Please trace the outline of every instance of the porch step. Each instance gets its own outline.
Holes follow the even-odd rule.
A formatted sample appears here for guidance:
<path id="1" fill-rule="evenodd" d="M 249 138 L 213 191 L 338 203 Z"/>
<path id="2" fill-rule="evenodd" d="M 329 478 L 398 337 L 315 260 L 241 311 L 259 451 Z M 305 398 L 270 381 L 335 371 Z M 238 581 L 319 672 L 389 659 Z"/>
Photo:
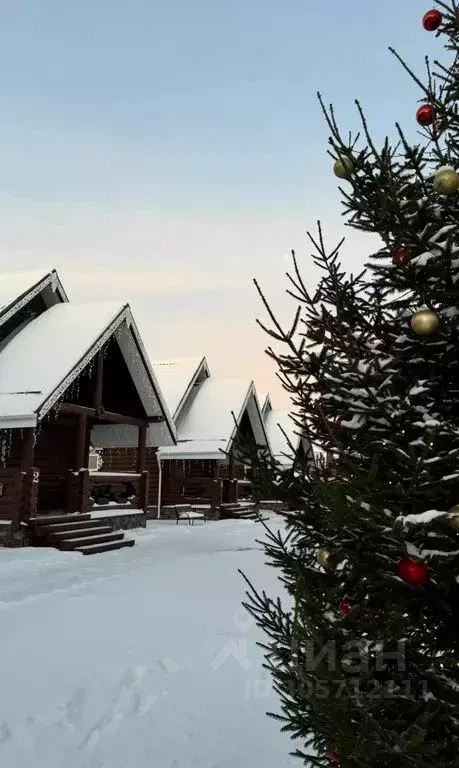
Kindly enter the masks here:
<path id="1" fill-rule="evenodd" d="M 123 532 L 112 532 L 114 531 L 93 535 L 84 535 L 59 541 L 58 548 L 64 551 L 73 550 L 82 551 L 82 548 L 105 544 L 125 541 Z"/>
<path id="2" fill-rule="evenodd" d="M 233 517 L 239 519 L 250 519 L 254 520 L 258 519 L 258 515 L 253 511 L 249 511 L 245 510 L 246 511 L 235 512 L 233 513 Z"/>
<path id="3" fill-rule="evenodd" d="M 101 525 L 99 521 L 90 519 L 84 520 L 79 520 L 76 521 L 58 523 L 34 525 L 34 530 L 38 535 L 52 533 L 71 533 L 82 528 L 86 529 L 97 528 Z"/>
<path id="4" fill-rule="evenodd" d="M 103 524 L 100 520 L 92 519 L 90 514 L 81 515 L 40 517 L 32 518 L 29 522 L 29 526 L 35 539 L 35 544 L 42 546 L 51 546 L 64 551 L 77 551 L 83 554 L 94 554 L 134 545 L 134 539 L 124 539 L 124 531 L 114 531 L 111 524 Z"/>
<path id="5" fill-rule="evenodd" d="M 30 525 L 37 526 L 65 523 L 72 523 L 74 522 L 79 523 L 83 521 L 91 521 L 91 514 L 68 514 L 66 515 L 44 515 L 35 517 L 31 517 L 28 521 Z"/>
<path id="6" fill-rule="evenodd" d="M 120 549 L 124 547 L 129 547 L 134 546 L 135 542 L 134 539 L 122 539 L 122 540 L 104 543 L 76 547 L 74 551 L 79 551 L 85 555 L 90 555 L 112 550 Z"/>
<path id="7" fill-rule="evenodd" d="M 64 540 L 73 539 L 83 536 L 103 535 L 112 532 L 113 528 L 110 526 L 105 526 L 101 525 L 101 526 L 86 527 L 80 526 L 74 529 L 57 532 L 46 532 L 47 541 L 53 542 L 66 541 Z"/>
<path id="8" fill-rule="evenodd" d="M 246 519 L 257 520 L 259 519 L 257 514 L 254 510 L 254 504 L 225 503 L 220 506 L 220 514 L 222 519 Z"/>

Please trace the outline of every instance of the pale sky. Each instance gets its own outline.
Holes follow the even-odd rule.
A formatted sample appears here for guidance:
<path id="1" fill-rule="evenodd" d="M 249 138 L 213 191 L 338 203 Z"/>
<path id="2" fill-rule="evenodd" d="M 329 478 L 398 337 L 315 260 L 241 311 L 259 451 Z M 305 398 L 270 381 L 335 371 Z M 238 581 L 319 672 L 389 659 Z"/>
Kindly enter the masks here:
<path id="1" fill-rule="evenodd" d="M 299 0 L 167 0 L 81 0 L 77 3 L 48 0 L 2 0 L 0 14 L 0 268 L 57 267 L 71 300 L 120 299 L 130 302 L 139 328 L 158 358 L 205 353 L 213 374 L 254 379 L 259 391 L 271 391 L 274 408 L 287 404 L 264 350 L 267 340 L 254 321 L 263 314 L 251 281 L 256 276 L 282 318 L 295 311 L 294 301 L 285 298 L 286 254 L 294 247 L 302 257 L 304 280 L 313 288 L 317 277 L 304 234 L 320 217 L 330 245 L 347 233 L 343 259 L 349 270 L 359 269 L 371 247 L 367 238 L 344 228 L 336 182 L 327 153 L 327 130 L 314 95 L 319 90 L 334 103 L 342 128 L 355 130 L 358 124 L 353 99 L 360 97 L 376 140 L 393 134 L 396 119 L 414 136 L 418 91 L 387 50 L 392 43 L 422 76 L 424 54 L 441 55 L 439 43 L 420 26 L 426 6 L 417 0 L 370 2 L 366 0 L 328 0 L 325 4 Z"/>

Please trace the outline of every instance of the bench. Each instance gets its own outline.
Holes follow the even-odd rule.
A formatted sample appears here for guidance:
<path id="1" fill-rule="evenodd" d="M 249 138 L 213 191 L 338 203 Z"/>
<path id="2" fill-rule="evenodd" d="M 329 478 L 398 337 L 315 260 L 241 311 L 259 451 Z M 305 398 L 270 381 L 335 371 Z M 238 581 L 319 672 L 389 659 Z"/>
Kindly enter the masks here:
<path id="1" fill-rule="evenodd" d="M 205 514 L 201 512 L 197 512 L 192 509 L 191 505 L 175 505 L 176 522 L 177 526 L 180 521 L 188 520 L 189 525 L 194 525 L 195 520 L 199 520 L 203 522 L 208 522 Z"/>

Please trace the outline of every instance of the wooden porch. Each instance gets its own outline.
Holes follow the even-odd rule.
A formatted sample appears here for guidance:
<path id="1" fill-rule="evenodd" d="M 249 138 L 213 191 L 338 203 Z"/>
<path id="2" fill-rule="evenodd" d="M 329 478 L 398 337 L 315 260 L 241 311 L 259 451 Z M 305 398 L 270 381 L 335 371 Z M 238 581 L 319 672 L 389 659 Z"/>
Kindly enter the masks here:
<path id="1" fill-rule="evenodd" d="M 234 504 L 238 502 L 239 473 L 237 465 L 231 459 L 227 464 L 213 459 L 203 460 L 186 460 L 164 459 L 163 464 L 163 486 L 162 501 L 165 506 L 172 504 L 200 504 L 209 505 L 212 516 L 216 516 L 223 504 L 227 503 Z"/>
<path id="2" fill-rule="evenodd" d="M 159 417 L 148 417 L 118 359 L 108 359 L 108 375 L 104 375 L 105 356 L 100 351 L 96 359 L 94 369 L 78 386 L 76 393 L 71 390 L 65 392 L 62 400 L 44 417 L 36 428 L 14 429 L 10 431 L 10 445 L 4 468 L 0 470 L 0 519 L 9 520 L 18 525 L 42 515 L 85 514 L 108 507 L 112 510 L 135 509 L 145 513 L 148 508 L 149 474 L 145 467 L 147 430 L 150 423 L 159 421 Z M 92 428 L 97 424 L 129 425 L 138 429 L 135 471 L 122 473 L 92 472 L 88 469 Z M 110 405 L 119 404 L 124 412 L 105 409 L 103 399 Z M 114 362 L 117 366 L 117 377 L 113 377 Z"/>

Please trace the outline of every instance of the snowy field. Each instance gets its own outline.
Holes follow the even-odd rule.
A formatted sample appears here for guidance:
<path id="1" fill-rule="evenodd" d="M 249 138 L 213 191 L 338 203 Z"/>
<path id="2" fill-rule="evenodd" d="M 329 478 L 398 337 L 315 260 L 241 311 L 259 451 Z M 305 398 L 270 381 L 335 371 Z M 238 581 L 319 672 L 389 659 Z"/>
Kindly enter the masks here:
<path id="1" fill-rule="evenodd" d="M 0 767 L 7 768 L 275 768 L 300 764 L 288 755 L 292 742 L 264 712 L 278 709 L 267 675 L 261 668 L 261 654 L 255 643 L 262 635 L 240 605 L 244 589 L 239 567 L 260 587 L 278 595 L 275 570 L 266 566 L 256 538 L 263 534 L 262 525 L 248 521 L 224 521 L 193 526 L 154 522 L 147 530 L 135 531 L 136 547 L 89 557 L 47 549 L 0 550 Z"/>

